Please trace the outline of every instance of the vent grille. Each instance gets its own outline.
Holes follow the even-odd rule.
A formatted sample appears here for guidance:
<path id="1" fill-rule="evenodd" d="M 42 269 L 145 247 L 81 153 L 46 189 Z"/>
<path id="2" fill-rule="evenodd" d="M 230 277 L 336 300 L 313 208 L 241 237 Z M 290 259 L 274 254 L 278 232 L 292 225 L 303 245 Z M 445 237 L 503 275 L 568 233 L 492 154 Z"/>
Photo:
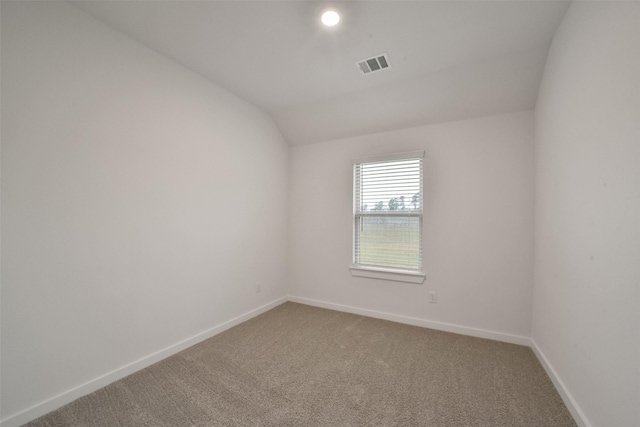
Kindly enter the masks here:
<path id="1" fill-rule="evenodd" d="M 362 74 L 367 74 L 385 69 L 390 67 L 390 62 L 387 53 L 383 53 L 363 60 L 356 61 L 356 65 Z"/>

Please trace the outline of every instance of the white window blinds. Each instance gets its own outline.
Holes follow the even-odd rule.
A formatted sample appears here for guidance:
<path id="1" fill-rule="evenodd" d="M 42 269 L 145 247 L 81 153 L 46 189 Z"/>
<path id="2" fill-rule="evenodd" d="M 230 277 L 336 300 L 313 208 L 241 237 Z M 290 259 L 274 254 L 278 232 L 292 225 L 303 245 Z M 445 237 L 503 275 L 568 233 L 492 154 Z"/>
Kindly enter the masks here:
<path id="1" fill-rule="evenodd" d="M 421 271 L 422 267 L 423 161 L 424 152 L 419 152 L 383 160 L 360 162 L 354 163 L 354 233 L 353 264 L 358 267 L 368 267 L 417 271 Z"/>

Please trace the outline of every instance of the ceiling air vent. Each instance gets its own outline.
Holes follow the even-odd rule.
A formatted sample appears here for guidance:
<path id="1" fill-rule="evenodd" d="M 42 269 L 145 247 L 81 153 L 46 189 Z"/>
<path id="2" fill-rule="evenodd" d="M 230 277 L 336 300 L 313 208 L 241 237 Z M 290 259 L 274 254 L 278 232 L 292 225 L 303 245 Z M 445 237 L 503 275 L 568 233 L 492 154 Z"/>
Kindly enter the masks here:
<path id="1" fill-rule="evenodd" d="M 390 67 L 390 62 L 388 57 L 386 53 L 382 53 L 373 57 L 362 60 L 356 61 L 356 65 L 363 74 L 367 74 L 385 69 Z"/>

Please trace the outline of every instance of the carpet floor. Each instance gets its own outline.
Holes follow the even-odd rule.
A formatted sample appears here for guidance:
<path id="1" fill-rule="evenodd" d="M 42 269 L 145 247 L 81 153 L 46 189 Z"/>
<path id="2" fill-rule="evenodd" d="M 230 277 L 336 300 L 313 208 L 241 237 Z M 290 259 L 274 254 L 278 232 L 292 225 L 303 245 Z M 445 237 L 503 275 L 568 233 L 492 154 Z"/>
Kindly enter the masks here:
<path id="1" fill-rule="evenodd" d="M 293 426 L 526 426 L 547 427 L 576 425 L 544 370 L 529 347 L 454 334 L 287 302 L 259 316 L 73 402 L 32 422 L 28 426 Z"/>

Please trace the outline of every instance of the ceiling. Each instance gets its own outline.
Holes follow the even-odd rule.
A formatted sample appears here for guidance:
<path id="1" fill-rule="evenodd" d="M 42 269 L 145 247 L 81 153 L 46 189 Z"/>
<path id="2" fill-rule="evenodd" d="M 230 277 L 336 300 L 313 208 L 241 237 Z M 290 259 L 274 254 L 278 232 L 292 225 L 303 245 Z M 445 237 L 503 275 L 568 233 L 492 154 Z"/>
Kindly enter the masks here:
<path id="1" fill-rule="evenodd" d="M 71 3 L 91 15 L 232 92 L 270 114 L 290 145 L 297 145 L 412 126 L 533 109 L 550 42 L 569 4 L 553 1 L 356 1 L 347 2 L 279 1 L 184 1 L 76 1 Z M 365 75 L 358 70 L 355 61 L 387 52 L 391 68 Z M 327 7 L 340 11 L 342 21 L 335 27 L 323 27 L 318 18 Z"/>

